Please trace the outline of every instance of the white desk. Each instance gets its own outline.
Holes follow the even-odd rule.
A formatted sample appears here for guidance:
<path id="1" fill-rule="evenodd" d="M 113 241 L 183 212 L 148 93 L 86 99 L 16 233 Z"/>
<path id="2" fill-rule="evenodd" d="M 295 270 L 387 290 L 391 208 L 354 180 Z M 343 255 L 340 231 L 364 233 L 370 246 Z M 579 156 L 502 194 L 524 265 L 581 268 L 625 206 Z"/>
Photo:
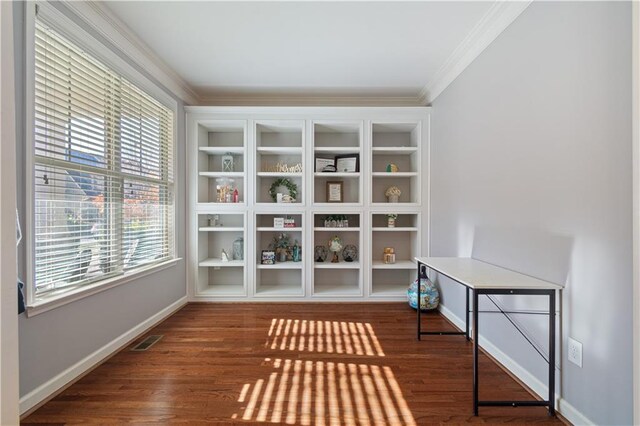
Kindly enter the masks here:
<path id="1" fill-rule="evenodd" d="M 555 414 L 555 317 L 556 291 L 562 290 L 562 286 L 470 258 L 415 257 L 418 267 L 418 278 L 427 277 L 427 268 L 439 273 L 466 287 L 465 332 L 457 332 L 421 331 L 421 311 L 417 308 L 417 337 L 419 341 L 422 335 L 433 335 L 456 334 L 465 335 L 469 341 L 469 292 L 473 292 L 473 354 L 473 413 L 477 415 L 479 406 L 548 406 L 550 416 Z M 480 294 L 493 295 L 543 295 L 549 297 L 549 396 L 547 401 L 479 401 L 478 396 L 478 298 Z M 420 306 L 420 285 L 418 285 L 418 306 Z"/>

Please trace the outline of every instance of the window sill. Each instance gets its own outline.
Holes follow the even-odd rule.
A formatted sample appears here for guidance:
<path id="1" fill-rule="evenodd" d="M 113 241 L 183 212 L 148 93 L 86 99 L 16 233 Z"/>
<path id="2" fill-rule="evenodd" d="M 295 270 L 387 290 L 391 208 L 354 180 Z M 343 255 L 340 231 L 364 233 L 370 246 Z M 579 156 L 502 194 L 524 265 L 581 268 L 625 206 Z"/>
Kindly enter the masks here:
<path id="1" fill-rule="evenodd" d="M 152 265 L 146 268 L 133 272 L 115 277 L 90 285 L 73 290 L 60 295 L 45 297 L 36 300 L 27 306 L 26 313 L 28 317 L 35 316 L 93 295 L 143 277 L 163 270 L 174 266 L 183 258 L 176 258 L 161 263 Z"/>

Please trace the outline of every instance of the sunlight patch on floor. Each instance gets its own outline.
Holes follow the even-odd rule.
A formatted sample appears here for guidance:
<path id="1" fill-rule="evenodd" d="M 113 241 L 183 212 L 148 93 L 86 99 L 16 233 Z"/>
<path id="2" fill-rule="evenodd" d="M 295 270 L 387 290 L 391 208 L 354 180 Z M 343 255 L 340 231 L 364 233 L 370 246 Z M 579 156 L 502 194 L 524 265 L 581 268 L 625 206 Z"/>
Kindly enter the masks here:
<path id="1" fill-rule="evenodd" d="M 274 318 L 271 323 L 265 347 L 274 350 L 329 353 L 370 356 L 385 356 L 381 346 L 371 324 L 358 322 L 330 321 L 289 319 L 280 319 Z"/>
<path id="2" fill-rule="evenodd" d="M 377 365 L 278 358 L 273 359 L 267 358 L 264 363 L 274 369 L 267 380 L 259 379 L 253 383 L 243 385 L 238 402 L 247 404 L 241 407 L 241 418 L 246 421 L 308 425 L 373 425 L 377 426 L 400 425 L 417 425 L 403 396 L 395 376 L 389 367 Z"/>

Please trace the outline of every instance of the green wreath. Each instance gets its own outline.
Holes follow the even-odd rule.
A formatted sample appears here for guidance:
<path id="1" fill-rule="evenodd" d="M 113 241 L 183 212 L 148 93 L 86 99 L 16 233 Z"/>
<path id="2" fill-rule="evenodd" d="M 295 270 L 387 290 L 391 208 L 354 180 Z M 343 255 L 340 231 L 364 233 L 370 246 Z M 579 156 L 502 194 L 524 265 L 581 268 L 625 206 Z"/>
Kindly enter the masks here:
<path id="1" fill-rule="evenodd" d="M 298 190 L 297 185 L 288 178 L 279 178 L 272 184 L 269 190 L 269 194 L 275 203 L 277 200 L 277 194 L 276 190 L 280 187 L 285 187 L 289 190 L 289 195 L 294 199 L 296 199 Z"/>

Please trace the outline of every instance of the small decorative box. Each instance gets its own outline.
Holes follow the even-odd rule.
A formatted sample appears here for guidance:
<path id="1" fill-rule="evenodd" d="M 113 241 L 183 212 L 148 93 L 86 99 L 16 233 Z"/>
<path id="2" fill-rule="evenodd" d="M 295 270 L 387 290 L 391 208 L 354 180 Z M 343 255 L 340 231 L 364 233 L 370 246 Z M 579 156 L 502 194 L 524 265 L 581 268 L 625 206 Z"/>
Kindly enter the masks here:
<path id="1" fill-rule="evenodd" d="M 273 221 L 273 227 L 276 228 L 284 228 L 285 226 L 285 219 L 283 218 L 274 218 Z"/>

